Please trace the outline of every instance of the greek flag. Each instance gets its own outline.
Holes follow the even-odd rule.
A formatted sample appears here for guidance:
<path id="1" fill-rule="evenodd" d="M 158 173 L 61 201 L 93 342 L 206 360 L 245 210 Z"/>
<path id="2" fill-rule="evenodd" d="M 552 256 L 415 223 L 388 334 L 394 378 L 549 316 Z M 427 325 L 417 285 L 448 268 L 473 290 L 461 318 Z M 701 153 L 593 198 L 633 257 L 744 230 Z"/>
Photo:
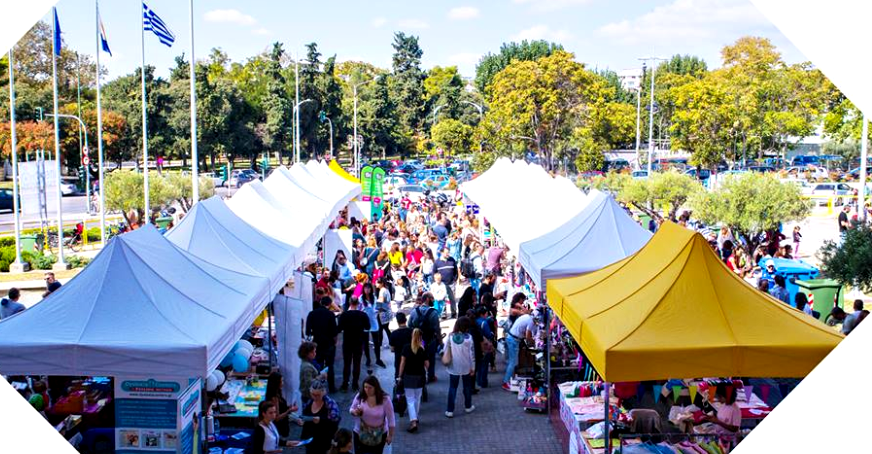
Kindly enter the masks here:
<path id="1" fill-rule="evenodd" d="M 169 29 L 163 20 L 147 7 L 147 6 L 143 1 L 143 31 L 151 31 L 159 38 L 160 42 L 168 47 L 171 47 L 175 39 L 174 34 Z"/>

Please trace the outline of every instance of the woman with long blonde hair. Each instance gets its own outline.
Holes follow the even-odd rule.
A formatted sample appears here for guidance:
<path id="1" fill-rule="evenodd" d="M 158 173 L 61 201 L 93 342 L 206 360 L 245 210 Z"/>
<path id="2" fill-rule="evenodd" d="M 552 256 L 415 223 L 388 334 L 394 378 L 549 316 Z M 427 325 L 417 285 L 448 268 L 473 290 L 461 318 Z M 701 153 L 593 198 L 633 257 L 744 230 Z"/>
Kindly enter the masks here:
<path id="1" fill-rule="evenodd" d="M 398 385 L 404 386 L 408 409 L 410 424 L 407 430 L 412 434 L 418 430 L 418 417 L 422 393 L 426 377 L 426 371 L 429 366 L 429 362 L 422 342 L 423 334 L 420 329 L 415 328 L 412 333 L 411 343 L 403 347 L 398 376 Z"/>

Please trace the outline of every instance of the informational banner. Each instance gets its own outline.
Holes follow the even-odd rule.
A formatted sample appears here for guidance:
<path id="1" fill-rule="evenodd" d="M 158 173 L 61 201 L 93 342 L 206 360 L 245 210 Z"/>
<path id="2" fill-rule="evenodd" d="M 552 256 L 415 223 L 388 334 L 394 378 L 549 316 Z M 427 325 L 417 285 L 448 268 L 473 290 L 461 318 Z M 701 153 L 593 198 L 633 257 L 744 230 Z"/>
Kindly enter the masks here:
<path id="1" fill-rule="evenodd" d="M 372 184 L 371 182 L 372 190 L 372 219 L 377 220 L 381 217 L 381 215 L 384 193 L 385 171 L 381 168 L 375 168 L 372 173 Z"/>
<path id="2" fill-rule="evenodd" d="M 35 161 L 18 162 L 19 168 L 21 215 L 26 218 L 39 218 L 43 205 L 45 208 L 44 215 L 51 216 L 57 212 L 56 194 L 58 189 L 58 175 L 54 160 L 48 161 L 35 160 Z"/>
<path id="3" fill-rule="evenodd" d="M 199 425 L 197 420 L 201 407 L 201 383 L 199 379 L 193 380 L 116 377 L 115 382 L 115 422 L 116 454 L 152 453 L 159 454 L 194 454 L 195 444 L 199 442 Z"/>
<path id="4" fill-rule="evenodd" d="M 361 169 L 361 174 L 360 181 L 361 179 L 362 199 L 364 201 L 372 201 L 373 174 L 374 168 L 370 166 L 366 166 Z"/>

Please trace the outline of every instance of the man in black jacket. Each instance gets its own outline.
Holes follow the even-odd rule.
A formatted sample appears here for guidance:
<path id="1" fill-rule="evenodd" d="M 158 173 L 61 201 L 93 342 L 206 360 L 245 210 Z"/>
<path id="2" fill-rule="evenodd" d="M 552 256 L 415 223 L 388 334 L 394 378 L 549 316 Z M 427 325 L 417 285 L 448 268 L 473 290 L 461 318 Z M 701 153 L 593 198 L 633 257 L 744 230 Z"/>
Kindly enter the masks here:
<path id="1" fill-rule="evenodd" d="M 442 277 L 442 282 L 445 284 L 450 305 L 451 318 L 457 318 L 457 305 L 454 292 L 454 288 L 456 284 L 458 275 L 457 264 L 454 258 L 450 256 L 448 248 L 443 248 L 439 257 L 434 263 L 434 268 Z"/>
<path id="2" fill-rule="evenodd" d="M 333 302 L 331 297 L 327 296 L 323 296 L 318 303 L 318 307 L 308 314 L 306 321 L 306 335 L 312 337 L 313 341 L 317 344 L 316 355 L 316 361 L 322 366 L 328 368 L 328 386 L 331 393 L 336 393 L 335 380 L 335 372 L 334 367 L 338 329 L 335 314 L 329 308 Z"/>
<path id="3" fill-rule="evenodd" d="M 428 375 L 428 382 L 436 381 L 435 368 L 436 353 L 442 338 L 441 328 L 438 315 L 435 309 L 433 309 L 434 302 L 434 298 L 432 294 L 428 292 L 422 295 L 418 302 L 418 305 L 411 311 L 409 319 L 409 327 L 421 329 L 425 346 L 425 350 L 429 362 Z"/>
<path id="4" fill-rule="evenodd" d="M 355 298 L 350 298 L 348 310 L 342 313 L 338 319 L 338 330 L 343 333 L 343 382 L 340 391 L 347 391 L 351 380 L 351 388 L 355 393 L 359 390 L 358 386 L 360 375 L 360 364 L 365 344 L 369 339 L 370 321 L 368 315 L 359 309 L 359 301 Z M 350 370 L 353 363 L 353 371 Z M 353 377 L 349 377 L 350 371 Z"/>

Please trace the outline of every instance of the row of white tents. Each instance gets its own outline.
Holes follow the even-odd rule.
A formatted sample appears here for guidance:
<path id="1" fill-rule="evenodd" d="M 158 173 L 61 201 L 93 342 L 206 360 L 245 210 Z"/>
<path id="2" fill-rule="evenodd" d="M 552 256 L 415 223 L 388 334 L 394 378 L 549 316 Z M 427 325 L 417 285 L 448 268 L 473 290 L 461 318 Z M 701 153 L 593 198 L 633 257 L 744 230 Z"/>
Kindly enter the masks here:
<path id="1" fill-rule="evenodd" d="M 113 239 L 82 272 L 56 292 L 24 312 L 0 322 L 0 373 L 11 375 L 27 374 L 42 375 L 204 377 L 218 366 L 263 309 L 291 277 L 324 234 L 341 209 L 360 193 L 360 186 L 340 177 L 324 163 L 314 162 L 278 168 L 263 182 L 255 181 L 243 187 L 228 201 L 215 197 L 200 202 L 165 236 L 149 225 Z"/>
<path id="2" fill-rule="evenodd" d="M 596 270 L 633 254 L 644 246 L 652 235 L 631 218 L 627 212 L 610 196 L 595 189 L 586 194 L 581 191 L 569 180 L 561 176 L 553 177 L 539 165 L 500 157 L 491 168 L 475 179 L 463 184 L 460 189 L 466 197 L 478 205 L 481 213 L 496 230 L 503 242 L 516 257 L 539 289 L 544 290 L 547 279 L 571 276 Z"/>

